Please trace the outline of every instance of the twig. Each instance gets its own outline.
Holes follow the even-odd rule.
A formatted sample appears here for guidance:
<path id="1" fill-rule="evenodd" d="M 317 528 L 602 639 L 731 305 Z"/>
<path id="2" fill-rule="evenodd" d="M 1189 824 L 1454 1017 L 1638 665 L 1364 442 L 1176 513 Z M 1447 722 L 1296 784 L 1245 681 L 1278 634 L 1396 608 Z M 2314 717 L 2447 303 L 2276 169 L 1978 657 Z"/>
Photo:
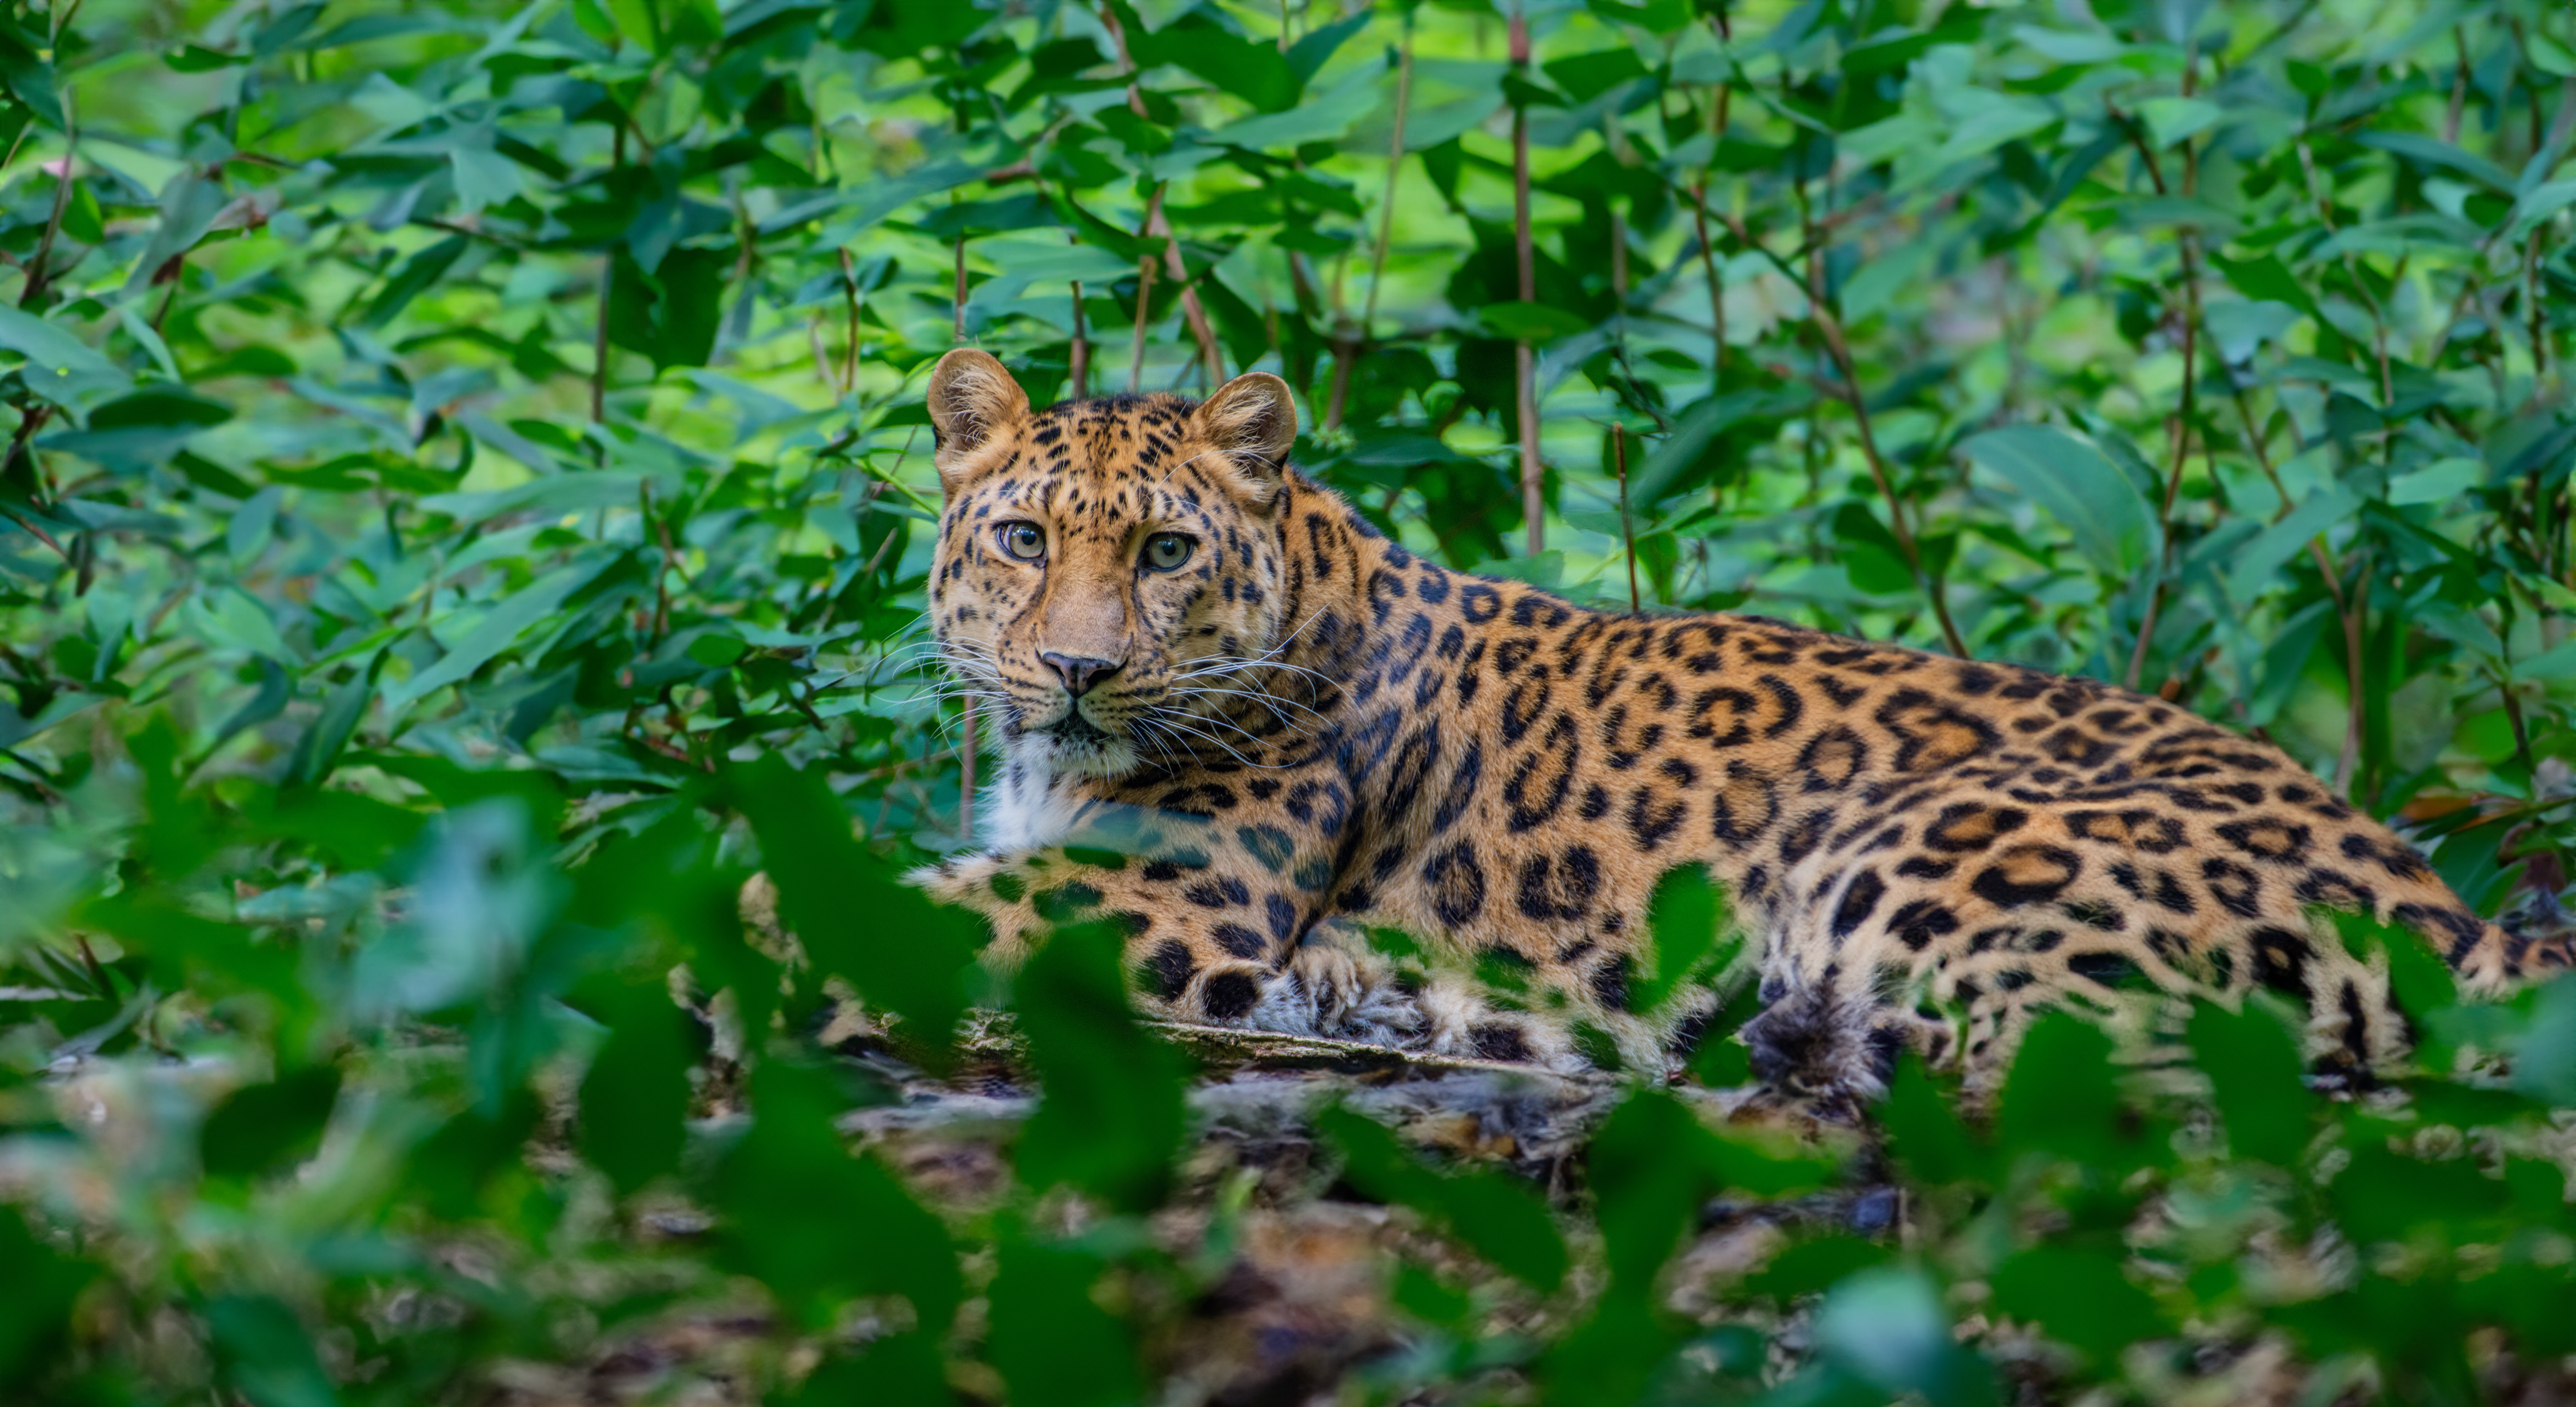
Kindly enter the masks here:
<path id="1" fill-rule="evenodd" d="M 1199 296 L 1161 202 L 1157 199 L 1149 210 L 1147 234 L 1165 239 L 1164 258 L 1167 274 L 1181 284 L 1180 300 L 1185 320 L 1199 352 L 1211 389 L 1224 380 L 1222 355 L 1202 300 Z"/>
<path id="2" fill-rule="evenodd" d="M 51 279 L 50 257 L 66 213 L 68 193 L 74 182 L 77 134 L 70 120 L 71 95 L 67 89 L 62 96 L 66 111 L 66 145 L 49 215 L 37 249 L 31 258 L 19 305 L 21 309 L 39 311 Z"/>
<path id="3" fill-rule="evenodd" d="M 609 321 L 613 304 L 616 252 L 613 247 L 603 252 L 594 343 L 594 361 L 590 392 L 590 420 L 595 425 L 604 425 L 604 410 L 609 358 Z M 625 163 L 625 127 L 621 122 L 613 131 L 612 171 L 621 169 Z M 597 449 L 604 459 L 604 442 Z"/>
<path id="4" fill-rule="evenodd" d="M 2280 505 L 2271 520 L 2276 523 L 2287 518 L 2294 509 L 2285 486 L 2269 456 L 2262 433 L 2255 422 L 2242 389 L 2231 387 L 2233 399 L 2246 431 L 2248 445 L 2260 469 L 2273 488 Z M 2307 546 L 2336 608 L 2340 623 L 2344 626 L 2348 643 L 2358 641 L 2358 625 L 2344 592 L 2338 569 L 2320 535 L 2311 538 Z M 2351 650 L 2348 665 L 2349 701 L 2348 736 L 2357 739 L 2365 723 L 2358 646 Z"/>
<path id="5" fill-rule="evenodd" d="M 1091 346 L 1087 335 L 1083 302 L 1084 296 L 1082 280 L 1070 280 L 1071 308 L 1071 335 L 1068 358 L 1070 399 L 1088 400 Z M 1068 243 L 1079 244 L 1079 236 L 1068 231 Z"/>
<path id="6" fill-rule="evenodd" d="M 1623 553 L 1626 563 L 1632 614 L 1641 610 L 1641 604 L 1629 503 L 1624 426 L 1615 420 L 1611 427 L 1614 468 L 1617 484 Z"/>
<path id="7" fill-rule="evenodd" d="M 22 514 L 14 507 L 5 503 L 0 503 L 0 513 L 5 513 L 9 518 L 55 551 L 68 563 L 73 562 L 72 554 L 57 540 L 40 525 Z"/>
<path id="8" fill-rule="evenodd" d="M 1516 402 L 1520 469 L 1528 555 L 1535 557 L 1545 550 L 1544 499 L 1533 347 L 1525 336 L 1515 341 Z M 1515 104 L 1512 125 L 1515 254 L 1518 300 L 1525 305 L 1535 302 L 1528 121 L 1525 104 Z M 1516 1 L 1509 19 L 1509 59 L 1516 75 L 1525 75 L 1532 58 L 1531 40 L 1524 10 Z"/>
<path id="9" fill-rule="evenodd" d="M 1128 390 L 1131 394 L 1141 391 L 1150 300 L 1157 264 L 1149 253 L 1140 257 L 1134 326 L 1132 334 L 1130 369 Z M 1163 189 L 1158 185 L 1149 196 L 1146 224 L 1149 228 L 1163 198 Z"/>
<path id="10" fill-rule="evenodd" d="M 859 362 L 860 330 L 860 302 L 852 257 L 847 247 L 838 250 L 839 263 L 844 284 L 846 345 L 844 351 L 844 370 L 840 379 L 843 396 L 854 393 Z M 963 288 L 963 237 L 958 242 L 959 286 Z M 962 321 L 962 297 L 959 315 Z"/>
<path id="11" fill-rule="evenodd" d="M 663 571 L 655 573 L 656 604 L 651 638 L 656 645 L 668 635 L 670 600 L 667 577 L 679 571 L 676 552 L 666 524 L 654 515 L 650 479 L 639 482 L 639 508 L 646 523 L 650 524 L 656 536 L 663 555 Z"/>
<path id="12" fill-rule="evenodd" d="M 1373 337 L 1375 315 L 1390 247 L 1392 218 L 1405 145 L 1413 64 L 1413 13 L 1407 10 L 1399 55 L 1399 72 L 1387 169 L 1372 257 L 1369 286 L 1356 336 L 1345 333 L 1334 338 L 1334 365 L 1324 427 L 1337 429 L 1343 421 L 1353 362 Z"/>
<path id="13" fill-rule="evenodd" d="M 603 425 L 609 351 L 609 320 L 613 301 L 615 270 L 615 251 L 610 250 L 603 255 L 594 341 L 594 366 L 591 378 L 589 405 L 590 422 L 596 425 Z"/>

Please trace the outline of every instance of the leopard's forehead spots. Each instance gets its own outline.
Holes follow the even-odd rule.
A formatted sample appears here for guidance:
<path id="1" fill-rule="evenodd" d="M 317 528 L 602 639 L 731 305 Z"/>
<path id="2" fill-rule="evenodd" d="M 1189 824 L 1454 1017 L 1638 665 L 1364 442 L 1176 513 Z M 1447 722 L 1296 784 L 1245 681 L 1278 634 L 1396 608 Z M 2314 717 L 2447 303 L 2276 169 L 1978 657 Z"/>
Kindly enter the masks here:
<path id="1" fill-rule="evenodd" d="M 968 498 L 1001 503 L 1058 517 L 1060 530 L 1096 536 L 1120 532 L 1145 519 L 1208 520 L 1211 482 L 1205 473 L 1187 474 L 1189 455 L 1183 450 L 1192 403 L 1177 396 L 1157 393 L 1061 403 L 1034 413 L 1003 468 L 969 493 Z"/>

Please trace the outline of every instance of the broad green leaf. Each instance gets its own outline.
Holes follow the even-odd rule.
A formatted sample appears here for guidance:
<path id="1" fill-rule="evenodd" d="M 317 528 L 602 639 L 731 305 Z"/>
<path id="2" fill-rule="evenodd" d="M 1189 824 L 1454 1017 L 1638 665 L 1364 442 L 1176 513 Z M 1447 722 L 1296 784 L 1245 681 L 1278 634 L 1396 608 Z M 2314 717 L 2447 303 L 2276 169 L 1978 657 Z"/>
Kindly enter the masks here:
<path id="1" fill-rule="evenodd" d="M 340 1400 L 332 1381 L 323 1368 L 306 1327 L 285 1304 L 266 1294 L 220 1296 L 203 1307 L 216 1358 L 229 1385 L 255 1407 L 334 1407 Z"/>
<path id="2" fill-rule="evenodd" d="M 1121 974 L 1121 932 L 1114 924 L 1094 923 L 1056 931 L 1029 961 L 1014 986 L 1015 1005 L 1043 1088 L 1042 1100 L 1022 1136 L 1018 1153 L 1021 1176 L 1035 1190 L 1067 1182 L 1115 1206 L 1142 1211 L 1161 1202 L 1187 1125 L 1182 1089 L 1185 1064 L 1177 1051 L 1134 1024 Z"/>
<path id="3" fill-rule="evenodd" d="M 2293 1167 L 2313 1134 L 2312 1100 L 2304 1084 L 2304 1063 L 2295 1036 L 2269 1011 L 2252 1002 L 2234 1013 L 2211 1003 L 2200 1003 L 2192 1017 L 2188 1035 L 2193 1052 L 2212 1083 L 2232 1151 L 2286 1168 Z"/>
<path id="4" fill-rule="evenodd" d="M 381 693 L 388 713 L 398 713 L 437 690 L 464 681 L 510 647 L 578 591 L 599 576 L 609 564 L 607 559 L 595 557 L 561 567 L 497 604 L 457 645 L 434 663 L 405 679 L 386 683 Z"/>
<path id="5" fill-rule="evenodd" d="M 2124 1349 L 2168 1332 L 2152 1298 L 2124 1273 L 2121 1255 L 2111 1252 L 2042 1245 L 2021 1251 L 1997 1269 L 1992 1282 L 1996 1306 L 2016 1319 L 2038 1324 L 2052 1338 L 2078 1349 L 2099 1363 L 2115 1363 Z"/>
<path id="6" fill-rule="evenodd" d="M 580 1147 L 587 1160 L 605 1174 L 620 1193 L 630 1193 L 676 1167 L 686 1138 L 684 1123 L 691 1096 L 686 1074 L 691 1061 L 686 1016 L 673 1001 L 665 983 L 657 982 L 608 988 L 597 1002 L 596 1016 L 609 1026 L 608 1037 L 594 1056 L 579 1088 Z"/>
<path id="7" fill-rule="evenodd" d="M 830 1074 L 778 1058 L 762 1061 L 751 1079 L 752 1125 L 726 1153 L 707 1181 L 710 1204 L 723 1216 L 721 1263 L 759 1279 L 790 1312 L 818 1328 L 828 1310 L 844 1297 L 886 1294 L 903 1296 L 922 1331 L 943 1333 L 965 1291 L 947 1228 L 907 1192 L 874 1157 L 850 1154 L 831 1122 L 853 1102 Z"/>
<path id="8" fill-rule="evenodd" d="M 1984 432 L 1962 443 L 1961 450 L 1976 464 L 2004 479 L 2066 527 L 2097 570 L 2116 580 L 2144 566 L 2159 536 L 2148 506 L 2127 479 L 2096 449 L 2051 426 L 2018 426 Z"/>
<path id="9" fill-rule="evenodd" d="M 2405 506 L 2448 503 L 2461 495 L 2486 485 L 2488 468 L 2482 461 L 2464 457 L 2450 457 L 2392 479 L 2388 487 L 2388 500 L 2392 505 Z"/>
<path id="10" fill-rule="evenodd" d="M 210 1177 L 243 1178 L 274 1171 L 288 1156 L 311 1153 L 338 1098 L 343 1078 L 336 1067 L 321 1064 L 285 1073 L 272 1082 L 251 1085 L 235 1092 L 211 1112 L 199 1133 L 200 1163 Z"/>
<path id="11" fill-rule="evenodd" d="M 2359 511 L 2362 501 L 2339 487 L 2329 486 L 2319 489 L 2279 521 L 2270 525 L 2241 549 L 2227 579 L 2229 594 L 2239 602 L 2250 602 L 2265 589 L 2292 557 L 2304 552 L 2309 542 Z"/>
<path id="12" fill-rule="evenodd" d="M 1489 1262 L 1541 1292 L 1554 1291 L 1568 1268 L 1568 1252 L 1542 1200 L 1530 1189 L 1492 1170 L 1465 1170 L 1444 1176 L 1426 1167 L 1379 1124 L 1337 1106 L 1320 1115 L 1319 1127 L 1346 1159 L 1343 1176 L 1372 1196 L 1414 1208 L 1447 1230 Z"/>
<path id="13" fill-rule="evenodd" d="M 30 391 L 57 405 L 72 405 L 74 398 L 122 389 L 131 381 L 120 368 L 61 327 L 13 307 L 0 304 L 0 346 L 25 358 L 21 371 Z"/>

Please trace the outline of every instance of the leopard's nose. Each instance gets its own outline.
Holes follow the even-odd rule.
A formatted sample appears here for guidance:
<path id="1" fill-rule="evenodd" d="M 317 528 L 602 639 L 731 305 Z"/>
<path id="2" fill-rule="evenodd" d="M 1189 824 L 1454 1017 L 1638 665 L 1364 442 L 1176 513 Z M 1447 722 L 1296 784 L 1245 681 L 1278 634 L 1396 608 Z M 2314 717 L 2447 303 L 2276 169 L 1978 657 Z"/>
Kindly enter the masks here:
<path id="1" fill-rule="evenodd" d="M 1078 699 L 1122 668 L 1123 662 L 1043 651 L 1040 655 L 1041 662 L 1052 668 L 1064 684 L 1069 695 Z"/>

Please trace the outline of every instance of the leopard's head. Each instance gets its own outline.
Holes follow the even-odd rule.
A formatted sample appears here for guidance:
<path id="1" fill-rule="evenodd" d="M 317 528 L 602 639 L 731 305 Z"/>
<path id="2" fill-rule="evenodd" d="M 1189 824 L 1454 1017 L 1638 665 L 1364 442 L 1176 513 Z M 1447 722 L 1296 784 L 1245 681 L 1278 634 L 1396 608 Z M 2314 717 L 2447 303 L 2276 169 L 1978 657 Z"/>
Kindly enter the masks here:
<path id="1" fill-rule="evenodd" d="M 944 501 L 930 596 L 932 625 L 949 668 L 977 697 L 1013 760 L 1047 774 L 1123 775 L 1150 757 L 1222 754 L 1249 741 L 1227 714 L 1286 629 L 1278 520 L 1297 420 L 1288 385 L 1266 372 L 1242 375 L 1199 404 L 1174 395 L 1119 396 L 1033 409 L 1021 387 L 992 355 L 964 348 L 945 355 L 931 376 L 927 398 Z"/>

